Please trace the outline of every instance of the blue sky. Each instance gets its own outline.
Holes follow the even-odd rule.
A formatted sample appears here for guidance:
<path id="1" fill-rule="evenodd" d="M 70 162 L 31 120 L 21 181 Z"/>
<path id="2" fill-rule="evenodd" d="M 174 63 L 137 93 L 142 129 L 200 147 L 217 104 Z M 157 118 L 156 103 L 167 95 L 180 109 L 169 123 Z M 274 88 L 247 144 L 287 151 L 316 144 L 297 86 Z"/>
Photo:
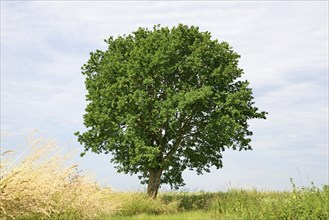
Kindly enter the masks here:
<path id="1" fill-rule="evenodd" d="M 129 1 L 125 2 L 111 1 L 1 1 L 1 131 L 10 131 L 11 135 L 1 140 L 2 147 L 23 151 L 24 138 L 34 129 L 39 129 L 39 137 L 54 138 L 67 149 L 83 151 L 72 133 L 85 130 L 82 119 L 86 107 L 84 81 L 80 68 L 89 59 L 89 52 L 99 49 L 106 50 L 106 45 L 103 40 L 111 36 L 116 36 L 130 33 L 140 27 L 152 27 L 156 24 L 172 27 L 180 23 L 199 26 L 201 30 L 211 32 L 214 40 L 226 41 L 241 55 L 240 66 L 245 72 L 244 79 L 248 79 L 254 92 L 256 106 L 270 113 L 267 120 L 249 121 L 254 134 L 252 140 L 253 151 L 242 152 L 234 151 L 226 151 L 223 156 L 224 168 L 219 170 L 213 169 L 211 173 L 199 176 L 191 172 L 184 172 L 187 190 L 219 190 L 234 187 L 280 190 L 290 189 L 289 179 L 294 178 L 297 184 L 308 185 L 311 181 L 318 185 L 328 184 L 328 24 L 328 1 L 231 1 Z M 143 189 L 136 176 L 117 174 L 108 155 L 98 155 L 90 153 L 83 158 L 74 158 L 85 172 L 93 173 L 97 181 L 103 185 L 109 185 L 118 190 L 134 190 Z"/>

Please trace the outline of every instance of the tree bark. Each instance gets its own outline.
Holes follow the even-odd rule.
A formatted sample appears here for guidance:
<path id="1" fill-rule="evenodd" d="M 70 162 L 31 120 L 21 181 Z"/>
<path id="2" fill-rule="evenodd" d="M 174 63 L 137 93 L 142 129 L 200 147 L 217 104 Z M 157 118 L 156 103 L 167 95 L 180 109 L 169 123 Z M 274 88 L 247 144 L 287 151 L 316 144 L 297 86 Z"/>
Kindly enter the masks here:
<path id="1" fill-rule="evenodd" d="M 149 180 L 148 184 L 147 191 L 148 194 L 151 198 L 156 199 L 159 187 L 160 187 L 161 181 L 162 169 L 151 169 L 149 172 Z"/>

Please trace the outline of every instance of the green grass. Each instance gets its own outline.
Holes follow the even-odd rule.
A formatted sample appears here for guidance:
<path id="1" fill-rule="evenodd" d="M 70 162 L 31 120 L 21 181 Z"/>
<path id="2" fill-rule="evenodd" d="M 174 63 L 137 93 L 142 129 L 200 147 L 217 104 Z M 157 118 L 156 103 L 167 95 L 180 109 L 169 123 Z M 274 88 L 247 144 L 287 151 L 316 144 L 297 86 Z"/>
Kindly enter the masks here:
<path id="1" fill-rule="evenodd" d="M 123 207 L 129 208 L 113 215 L 104 217 L 103 219 L 116 219 L 120 220 L 141 219 L 222 219 L 276 219 L 300 220 L 318 219 L 329 220 L 329 186 L 326 185 L 321 188 L 316 187 L 312 184 L 308 187 L 297 188 L 291 180 L 292 186 L 291 192 L 278 192 L 272 191 L 264 192 L 253 190 L 232 189 L 227 192 L 206 192 L 190 193 L 186 192 L 182 193 L 162 193 L 156 201 L 153 201 L 141 193 L 139 199 L 129 196 L 123 202 Z"/>
<path id="2" fill-rule="evenodd" d="M 199 219 L 207 220 L 214 219 L 214 217 L 211 212 L 203 211 L 187 211 L 183 212 L 172 214 L 150 215 L 152 214 L 140 214 L 132 216 L 116 216 L 107 218 L 107 219 L 116 220 L 141 220 L 139 219 L 148 220 L 166 220 L 170 219 L 177 220 L 201 220 Z"/>

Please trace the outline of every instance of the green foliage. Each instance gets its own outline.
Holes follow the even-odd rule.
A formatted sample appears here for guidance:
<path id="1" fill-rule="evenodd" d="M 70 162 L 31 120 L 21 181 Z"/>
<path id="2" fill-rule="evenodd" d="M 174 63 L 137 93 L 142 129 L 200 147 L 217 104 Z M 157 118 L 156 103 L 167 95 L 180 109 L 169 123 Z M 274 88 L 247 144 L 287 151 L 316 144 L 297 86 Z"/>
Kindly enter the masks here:
<path id="1" fill-rule="evenodd" d="M 233 190 L 223 194 L 216 199 L 213 207 L 216 213 L 216 215 L 224 219 L 271 219 L 275 220 L 280 219 L 288 219 L 292 220 L 303 219 L 329 219 L 329 193 L 328 186 L 324 186 L 322 189 L 318 188 L 313 185 L 310 187 L 304 187 L 299 189 L 293 184 L 293 189 L 291 193 L 287 192 L 263 192 L 240 190 Z"/>
<path id="2" fill-rule="evenodd" d="M 114 216 L 129 216 L 143 214 L 157 215 L 162 214 L 176 213 L 178 210 L 178 202 L 175 200 L 168 202 L 170 201 L 164 201 L 160 198 L 156 200 L 154 200 L 150 198 L 145 194 L 141 193 L 117 193 L 117 194 L 113 196 L 117 199 L 115 200 L 121 201 L 120 204 L 120 208 L 119 206 L 118 213 Z"/>
<path id="3" fill-rule="evenodd" d="M 312 184 L 308 187 L 297 188 L 293 182 L 292 192 L 279 192 L 271 191 L 265 192 L 254 190 L 231 189 L 227 192 L 198 192 L 194 193 L 190 192 L 176 193 L 161 193 L 158 200 L 153 204 L 151 199 L 140 194 L 138 199 L 134 196 L 127 196 L 129 205 L 124 207 L 131 207 L 132 212 L 122 212 L 118 215 L 109 216 L 105 219 L 191 219 L 235 219 L 258 220 L 268 219 L 271 220 L 304 220 L 316 220 L 321 219 L 325 220 L 329 219 L 329 187 L 326 185 L 321 188 L 316 187 Z M 157 206 L 164 208 L 157 208 L 160 212 L 151 211 Z M 176 204 L 171 206 L 167 204 Z"/>
<path id="4" fill-rule="evenodd" d="M 291 178 L 291 182 L 293 186 L 292 194 L 287 202 L 287 208 L 289 213 L 288 216 L 291 219 L 329 219 L 329 186 L 327 185 L 323 186 L 322 190 L 316 187 L 311 182 L 311 186 L 298 188 L 295 184 Z"/>
<path id="5" fill-rule="evenodd" d="M 161 170 L 161 183 L 166 183 L 175 188 L 183 186 L 182 172 L 186 169 L 196 170 L 198 174 L 209 171 L 210 166 L 222 167 L 222 152 L 227 148 L 242 150 L 251 150 L 250 144 L 252 132 L 248 130 L 248 120 L 255 118 L 265 118 L 265 112 L 260 112 L 254 105 L 252 91 L 248 86 L 248 82 L 238 80 L 244 71 L 238 67 L 239 55 L 232 50 L 228 43 L 212 40 L 210 32 L 200 32 L 198 27 L 181 25 L 171 28 L 156 26 L 151 30 L 141 28 L 129 35 L 120 36 L 115 39 L 111 36 L 106 42 L 109 48 L 105 51 L 97 50 L 91 53 L 89 61 L 82 67 L 82 73 L 86 78 L 85 84 L 87 91 L 86 99 L 88 103 L 84 117 L 84 121 L 87 131 L 81 134 L 77 132 L 78 140 L 85 148 L 85 152 L 89 150 L 98 153 L 112 153 L 113 157 L 112 161 L 116 164 L 119 172 L 135 174 L 139 173 L 142 184 L 149 182 L 150 170 Z"/>
<path id="6" fill-rule="evenodd" d="M 278 211 L 275 205 L 279 205 L 286 197 L 286 193 L 264 192 L 258 192 L 255 190 L 250 191 L 244 190 L 231 190 L 226 193 L 219 194 L 213 204 L 213 210 L 215 211 L 215 215 L 220 217 L 224 219 L 235 219 L 239 218 L 246 219 L 269 219 L 271 214 Z"/>
<path id="7" fill-rule="evenodd" d="M 120 192 L 114 193 L 109 198 L 110 201 L 117 201 L 119 205 L 115 213 L 104 215 L 94 219 L 114 219 L 122 220 L 135 219 L 201 219 L 234 219 L 257 220 L 269 219 L 270 220 L 304 220 L 316 220 L 321 219 L 325 220 L 329 219 L 329 187 L 326 185 L 320 188 L 314 186 L 298 188 L 293 184 L 293 188 L 291 192 L 265 192 L 254 190 L 250 190 L 232 189 L 227 192 L 205 192 L 161 193 L 156 201 L 141 193 L 131 192 L 124 193 Z M 77 213 L 65 212 L 66 213 L 53 214 L 50 219 L 81 219 Z M 17 219 L 44 219 L 37 214 L 24 217 Z M 94 214 L 90 213 L 91 217 Z"/>
<path id="8" fill-rule="evenodd" d="M 217 193 L 203 192 L 189 193 L 191 192 L 182 192 L 178 193 L 168 193 L 160 194 L 160 198 L 165 202 L 169 202 L 178 201 L 178 207 L 179 211 L 187 211 L 204 210 L 209 210 L 212 208 L 212 204 L 214 199 L 217 195 Z"/>

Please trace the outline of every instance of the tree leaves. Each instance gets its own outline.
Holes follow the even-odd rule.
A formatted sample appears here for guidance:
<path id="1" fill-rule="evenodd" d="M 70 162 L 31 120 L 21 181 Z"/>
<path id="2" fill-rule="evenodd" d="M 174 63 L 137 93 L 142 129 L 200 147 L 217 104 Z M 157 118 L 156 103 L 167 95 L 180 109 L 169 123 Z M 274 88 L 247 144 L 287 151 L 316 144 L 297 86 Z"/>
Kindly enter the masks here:
<path id="1" fill-rule="evenodd" d="M 76 132 L 79 142 L 85 147 L 85 151 L 90 150 L 97 153 L 111 153 L 119 171 L 127 173 L 141 173 L 140 179 L 144 183 L 148 181 L 150 169 L 164 169 L 161 182 L 170 184 L 175 188 L 183 185 L 182 173 L 186 168 L 195 169 L 198 173 L 209 172 L 209 166 L 222 167 L 221 152 L 230 147 L 241 150 L 249 150 L 252 132 L 248 130 L 248 120 L 255 118 L 265 118 L 265 112 L 259 112 L 253 102 L 252 91 L 248 86 L 248 82 L 237 80 L 244 72 L 238 66 L 239 55 L 225 42 L 220 43 L 216 40 L 212 40 L 209 32 L 200 32 L 198 27 L 181 25 L 171 28 L 156 26 L 151 30 L 140 28 L 131 34 L 105 40 L 109 48 L 105 51 L 97 50 L 91 53 L 89 61 L 82 67 L 82 73 L 86 78 L 85 82 L 87 91 L 86 99 L 88 103 L 84 117 L 84 123 L 88 130 L 81 134 Z"/>

